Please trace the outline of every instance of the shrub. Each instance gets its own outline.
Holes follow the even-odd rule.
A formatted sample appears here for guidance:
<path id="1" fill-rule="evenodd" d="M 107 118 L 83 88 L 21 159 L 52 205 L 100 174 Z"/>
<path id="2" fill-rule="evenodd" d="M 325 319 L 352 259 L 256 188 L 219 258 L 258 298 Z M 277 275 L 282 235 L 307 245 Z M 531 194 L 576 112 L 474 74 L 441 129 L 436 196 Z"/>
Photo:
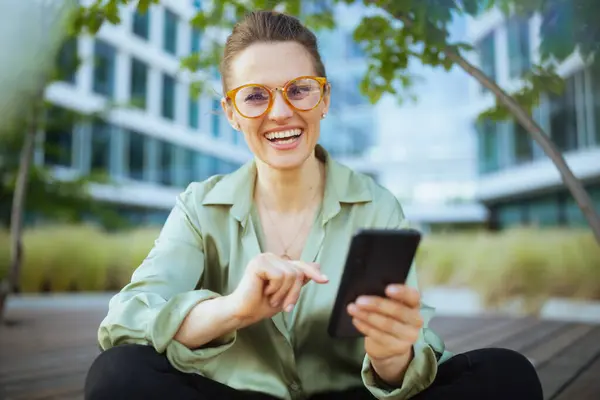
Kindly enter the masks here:
<path id="1" fill-rule="evenodd" d="M 537 308 L 546 297 L 565 297 L 587 299 L 600 299 L 600 249 L 591 233 L 578 230 L 517 228 L 495 233 L 485 232 L 467 235 L 434 235 L 425 239 L 417 259 L 423 286 L 443 285 L 471 287 L 481 295 L 485 304 L 489 306 L 498 306 L 511 299 L 522 297 L 526 302 L 525 306 L 531 310 Z"/>

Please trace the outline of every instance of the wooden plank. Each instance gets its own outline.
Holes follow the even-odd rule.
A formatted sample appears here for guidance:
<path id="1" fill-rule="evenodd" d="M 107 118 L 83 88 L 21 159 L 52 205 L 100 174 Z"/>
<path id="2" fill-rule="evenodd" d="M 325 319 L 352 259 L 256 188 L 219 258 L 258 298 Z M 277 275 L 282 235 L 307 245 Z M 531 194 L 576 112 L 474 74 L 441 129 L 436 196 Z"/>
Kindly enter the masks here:
<path id="1" fill-rule="evenodd" d="M 525 331 L 516 334 L 494 343 L 494 346 L 505 348 L 523 353 L 525 351 L 539 344 L 544 342 L 559 332 L 569 327 L 569 324 L 557 321 L 540 321 L 540 323 L 532 326 Z"/>
<path id="2" fill-rule="evenodd" d="M 580 324 L 574 324 L 565 329 L 560 331 L 558 334 L 534 347 L 524 350 L 523 353 L 538 369 L 544 365 L 553 357 L 562 351 L 573 342 L 575 342 L 590 332 L 593 328 L 592 326 Z"/>
<path id="3" fill-rule="evenodd" d="M 472 331 L 478 330 L 492 322 L 496 318 L 487 316 L 474 317 L 454 316 L 450 317 L 446 316 L 442 316 L 438 317 L 434 317 L 431 321 L 429 325 L 430 328 L 437 333 L 444 339 L 454 337 L 459 337 Z"/>
<path id="4" fill-rule="evenodd" d="M 6 391 L 8 398 L 33 400 L 52 399 L 63 399 L 62 394 L 75 395 L 82 392 L 84 385 L 86 373 L 76 373 L 45 379 L 41 379 L 32 386 L 7 387 Z"/>
<path id="5" fill-rule="evenodd" d="M 581 374 L 574 379 L 564 390 L 559 391 L 555 397 L 555 400 L 591 399 L 595 399 L 600 398 L 600 354 L 598 354 L 591 364 L 584 369 Z"/>
<path id="6" fill-rule="evenodd" d="M 562 390 L 590 364 L 600 353 L 600 327 L 595 327 L 584 336 L 566 347 L 560 352 L 546 362 L 545 364 L 538 368 L 538 372 L 544 391 L 544 399 L 553 399 L 556 394 Z"/>
<path id="7" fill-rule="evenodd" d="M 530 329 L 540 324 L 540 320 L 533 318 L 515 318 L 507 321 L 507 322 L 497 326 L 491 325 L 489 329 L 481 330 L 473 335 L 462 339 L 456 343 L 457 352 L 465 352 L 486 347 L 495 347 L 501 342 Z"/>

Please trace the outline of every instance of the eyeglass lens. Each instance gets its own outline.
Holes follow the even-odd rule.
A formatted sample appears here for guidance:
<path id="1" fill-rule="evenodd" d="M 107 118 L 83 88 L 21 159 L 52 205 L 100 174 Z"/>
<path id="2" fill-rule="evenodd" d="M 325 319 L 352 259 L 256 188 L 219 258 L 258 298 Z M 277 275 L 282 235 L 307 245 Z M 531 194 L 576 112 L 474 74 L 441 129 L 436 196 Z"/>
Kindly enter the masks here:
<path id="1" fill-rule="evenodd" d="M 309 110 L 315 107 L 320 100 L 322 95 L 321 86 L 318 81 L 308 78 L 304 78 L 292 82 L 286 86 L 285 95 L 292 106 L 298 110 L 303 111 Z M 268 108 L 272 94 L 269 90 L 257 85 L 252 85 L 243 88 L 237 92 L 234 100 L 240 113 L 248 117 L 256 117 L 262 115 Z"/>

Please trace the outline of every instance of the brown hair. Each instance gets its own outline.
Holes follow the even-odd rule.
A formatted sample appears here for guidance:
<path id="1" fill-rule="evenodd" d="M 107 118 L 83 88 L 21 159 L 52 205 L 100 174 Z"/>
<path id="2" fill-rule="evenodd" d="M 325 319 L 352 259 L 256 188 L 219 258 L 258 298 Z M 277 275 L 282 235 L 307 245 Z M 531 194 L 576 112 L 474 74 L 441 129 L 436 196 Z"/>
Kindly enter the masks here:
<path id="1" fill-rule="evenodd" d="M 220 68 L 224 93 L 227 89 L 227 80 L 232 60 L 238 54 L 254 43 L 265 42 L 276 42 L 293 41 L 299 43 L 306 49 L 313 59 L 315 71 L 318 76 L 326 77 L 326 72 L 318 50 L 317 37 L 295 17 L 274 11 L 254 11 L 249 13 L 239 22 L 235 25 L 232 32 L 227 39 Z"/>

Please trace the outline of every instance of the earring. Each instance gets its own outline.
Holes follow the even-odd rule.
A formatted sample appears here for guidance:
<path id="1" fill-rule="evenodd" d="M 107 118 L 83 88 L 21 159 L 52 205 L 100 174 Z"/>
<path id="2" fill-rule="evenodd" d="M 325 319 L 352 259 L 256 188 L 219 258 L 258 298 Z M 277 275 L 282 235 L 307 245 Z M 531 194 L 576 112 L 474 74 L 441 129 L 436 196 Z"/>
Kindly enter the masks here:
<path id="1" fill-rule="evenodd" d="M 326 113 L 322 113 L 322 116 L 321 116 L 323 120 L 327 115 Z"/>

